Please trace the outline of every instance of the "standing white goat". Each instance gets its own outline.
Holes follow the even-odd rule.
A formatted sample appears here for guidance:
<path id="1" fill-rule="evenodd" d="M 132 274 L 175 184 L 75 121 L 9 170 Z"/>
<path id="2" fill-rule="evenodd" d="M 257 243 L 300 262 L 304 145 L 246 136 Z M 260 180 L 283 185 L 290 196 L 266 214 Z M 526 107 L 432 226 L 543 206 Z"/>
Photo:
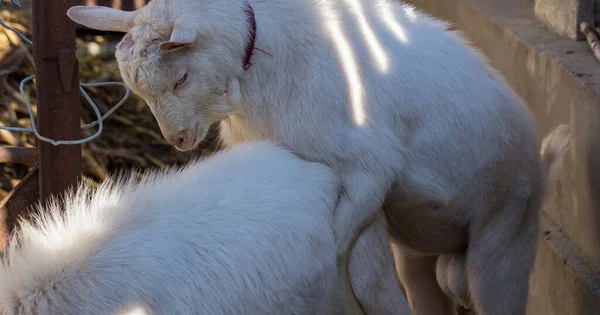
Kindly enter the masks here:
<path id="1" fill-rule="evenodd" d="M 280 140 L 305 159 L 330 165 L 341 179 L 344 190 L 335 212 L 335 236 L 340 257 L 362 224 L 377 213 L 388 195 L 398 199 L 384 206 L 392 235 L 399 246 L 398 267 L 411 304 L 416 315 L 449 314 L 453 309 L 435 280 L 437 254 L 460 255 L 475 309 L 481 315 L 522 315 L 526 307 L 529 277 L 535 255 L 539 209 L 545 184 L 534 121 L 526 106 L 457 32 L 447 31 L 447 25 L 393 0 L 155 0 L 134 13 L 98 7 L 73 7 L 67 12 L 74 21 L 96 29 L 127 32 L 115 51 L 124 82 L 147 101 L 166 139 L 180 150 L 190 150 L 203 139 L 210 125 L 221 120 L 221 135 L 228 146 L 252 139 Z M 445 242 L 447 230 L 464 236 L 454 243 Z M 430 233 L 410 234 L 418 229 L 434 230 Z M 442 226 L 427 220 L 442 220 Z M 436 240 L 420 239 L 424 234 Z"/>
<path id="2" fill-rule="evenodd" d="M 66 198 L 64 208 L 55 203 L 40 208 L 40 213 L 30 222 L 24 222 L 5 251 L 0 276 L 0 313 L 7 315 L 29 315 L 202 314 L 246 314 L 250 315 L 279 314 L 339 314 L 344 298 L 337 272 L 332 220 L 340 185 L 333 172 L 324 165 L 304 161 L 283 148 L 268 142 L 244 145 L 192 164 L 181 170 L 147 174 L 138 184 L 134 175 L 108 180 L 95 191 L 83 186 Z M 377 248 L 388 246 L 384 219 L 362 236 L 358 244 Z M 378 257 L 351 257 L 358 272 L 349 272 L 361 278 L 361 263 Z M 387 298 L 386 293 L 373 290 L 373 299 Z M 408 303 L 404 300 L 402 315 L 410 315 Z M 380 282 L 396 281 L 392 272 Z"/>

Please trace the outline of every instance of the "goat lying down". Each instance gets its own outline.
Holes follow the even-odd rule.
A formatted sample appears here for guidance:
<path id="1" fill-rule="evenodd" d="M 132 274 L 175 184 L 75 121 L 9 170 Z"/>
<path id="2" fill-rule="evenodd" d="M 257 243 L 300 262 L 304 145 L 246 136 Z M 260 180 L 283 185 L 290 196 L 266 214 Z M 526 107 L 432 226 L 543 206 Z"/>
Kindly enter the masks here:
<path id="1" fill-rule="evenodd" d="M 0 309 L 5 315 L 46 314 L 75 315 L 147 314 L 338 314 L 344 300 L 338 288 L 335 246 L 332 229 L 332 213 L 338 196 L 339 184 L 333 173 L 324 165 L 304 161 L 274 143 L 258 142 L 237 147 L 189 165 L 181 170 L 149 173 L 138 183 L 133 176 L 108 179 L 95 191 L 82 186 L 66 198 L 64 209 L 55 202 L 41 208 L 34 220 L 22 223 L 6 250 L 0 276 Z M 385 225 L 380 225 L 380 242 L 362 245 L 374 246 L 385 245 Z M 407 302 L 404 314 L 410 314 Z"/>

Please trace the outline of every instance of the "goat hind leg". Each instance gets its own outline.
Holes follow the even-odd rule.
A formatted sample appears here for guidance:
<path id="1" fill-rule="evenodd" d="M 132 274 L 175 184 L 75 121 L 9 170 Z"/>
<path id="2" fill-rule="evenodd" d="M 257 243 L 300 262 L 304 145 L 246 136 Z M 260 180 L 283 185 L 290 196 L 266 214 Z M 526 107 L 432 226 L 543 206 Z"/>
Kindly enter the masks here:
<path id="1" fill-rule="evenodd" d="M 498 216 L 492 221 L 480 227 L 472 233 L 467 255 L 466 269 L 472 301 L 476 313 L 482 315 L 524 315 L 528 298 L 529 279 L 536 253 L 539 218 L 539 211 L 523 200 L 511 200 L 502 212 L 505 216 Z"/>

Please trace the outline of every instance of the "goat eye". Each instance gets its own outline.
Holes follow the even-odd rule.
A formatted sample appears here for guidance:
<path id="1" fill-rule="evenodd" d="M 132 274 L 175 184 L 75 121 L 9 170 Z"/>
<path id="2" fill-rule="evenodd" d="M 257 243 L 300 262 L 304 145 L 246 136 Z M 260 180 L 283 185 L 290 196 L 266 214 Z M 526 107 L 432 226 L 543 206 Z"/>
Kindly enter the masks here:
<path id="1" fill-rule="evenodd" d="M 187 78 L 187 73 L 185 73 L 181 79 L 175 83 L 174 89 L 177 88 L 177 87 L 185 82 Z"/>

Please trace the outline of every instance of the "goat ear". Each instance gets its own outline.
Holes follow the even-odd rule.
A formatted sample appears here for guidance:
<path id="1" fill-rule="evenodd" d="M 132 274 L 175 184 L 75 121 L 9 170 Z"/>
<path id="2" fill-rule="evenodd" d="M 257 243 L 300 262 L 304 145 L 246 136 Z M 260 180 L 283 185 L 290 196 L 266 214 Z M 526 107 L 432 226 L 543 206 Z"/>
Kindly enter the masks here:
<path id="1" fill-rule="evenodd" d="M 132 27 L 135 18 L 139 12 L 139 10 L 133 11 L 124 11 L 102 6 L 73 6 L 67 10 L 68 17 L 75 22 L 93 29 L 99 30 L 121 32 L 127 32 Z"/>
<path id="2" fill-rule="evenodd" d="M 193 46 L 196 39 L 196 31 L 194 27 L 180 20 L 176 20 L 173 26 L 173 29 L 169 40 L 160 43 L 159 46 L 161 53 L 167 53 L 179 50 L 185 48 Z"/>

